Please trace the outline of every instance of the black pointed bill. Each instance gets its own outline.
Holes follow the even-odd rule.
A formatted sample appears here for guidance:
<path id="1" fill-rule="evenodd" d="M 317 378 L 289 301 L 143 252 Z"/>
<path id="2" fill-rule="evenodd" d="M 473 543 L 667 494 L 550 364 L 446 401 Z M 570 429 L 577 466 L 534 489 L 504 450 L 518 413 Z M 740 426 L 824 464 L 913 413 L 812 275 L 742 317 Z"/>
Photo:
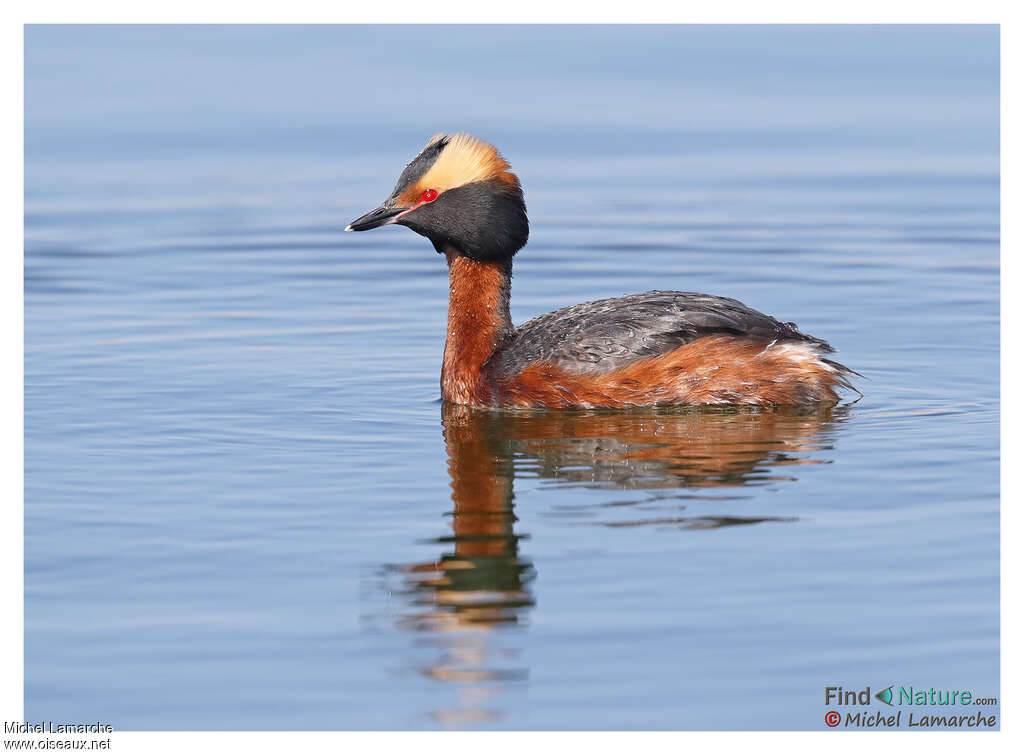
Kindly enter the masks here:
<path id="1" fill-rule="evenodd" d="M 381 206 L 362 216 L 351 223 L 346 227 L 345 231 L 363 231 L 368 230 L 392 223 L 404 212 L 410 208 L 398 207 L 391 207 Z"/>

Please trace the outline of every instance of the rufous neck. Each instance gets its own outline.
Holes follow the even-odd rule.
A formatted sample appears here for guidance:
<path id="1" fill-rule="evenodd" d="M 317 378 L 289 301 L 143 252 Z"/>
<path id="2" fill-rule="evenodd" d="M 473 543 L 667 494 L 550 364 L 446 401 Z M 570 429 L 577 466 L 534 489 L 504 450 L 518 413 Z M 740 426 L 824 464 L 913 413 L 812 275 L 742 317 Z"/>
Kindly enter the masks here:
<path id="1" fill-rule="evenodd" d="M 484 402 L 482 395 L 484 388 L 481 368 L 505 336 L 512 331 L 509 304 L 511 269 L 509 263 L 477 261 L 464 256 L 453 250 L 446 250 L 450 288 L 447 331 L 441 380 L 442 396 L 445 400 L 463 404 L 472 404 Z"/>

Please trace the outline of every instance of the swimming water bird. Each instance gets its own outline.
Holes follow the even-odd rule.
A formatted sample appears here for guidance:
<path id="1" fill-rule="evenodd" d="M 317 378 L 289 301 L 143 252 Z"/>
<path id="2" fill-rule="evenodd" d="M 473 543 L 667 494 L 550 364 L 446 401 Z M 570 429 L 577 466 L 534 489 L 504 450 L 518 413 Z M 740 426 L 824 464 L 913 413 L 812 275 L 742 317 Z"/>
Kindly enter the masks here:
<path id="1" fill-rule="evenodd" d="M 528 242 L 529 227 L 521 183 L 495 147 L 465 133 L 453 134 L 436 134 L 402 172 L 390 197 L 380 206 L 349 224 L 346 231 L 363 231 L 391 224 L 403 225 L 428 238 L 448 262 L 450 287 L 447 332 L 441 376 L 442 399 L 458 404 L 493 407 L 614 408 L 660 405 L 808 405 L 837 403 L 837 389 L 850 388 L 853 371 L 825 356 L 835 350 L 825 342 L 730 298 L 688 292 L 655 291 L 579 304 L 541 315 L 516 328 L 510 319 L 509 300 L 513 256 Z"/>

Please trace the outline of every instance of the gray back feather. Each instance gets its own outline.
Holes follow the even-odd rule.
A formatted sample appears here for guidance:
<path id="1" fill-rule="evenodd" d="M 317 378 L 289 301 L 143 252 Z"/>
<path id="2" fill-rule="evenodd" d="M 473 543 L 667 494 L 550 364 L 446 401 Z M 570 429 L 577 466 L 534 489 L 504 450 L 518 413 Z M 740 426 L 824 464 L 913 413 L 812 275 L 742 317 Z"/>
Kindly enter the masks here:
<path id="1" fill-rule="evenodd" d="M 579 304 L 544 314 L 525 323 L 504 340 L 485 366 L 495 376 L 515 374 L 533 362 L 547 363 L 575 373 L 607 372 L 640 360 L 660 355 L 705 336 L 729 334 L 764 341 L 798 341 L 812 343 L 829 352 L 834 350 L 824 341 L 804 334 L 792 323 L 783 323 L 730 298 L 688 292 L 653 291 Z"/>

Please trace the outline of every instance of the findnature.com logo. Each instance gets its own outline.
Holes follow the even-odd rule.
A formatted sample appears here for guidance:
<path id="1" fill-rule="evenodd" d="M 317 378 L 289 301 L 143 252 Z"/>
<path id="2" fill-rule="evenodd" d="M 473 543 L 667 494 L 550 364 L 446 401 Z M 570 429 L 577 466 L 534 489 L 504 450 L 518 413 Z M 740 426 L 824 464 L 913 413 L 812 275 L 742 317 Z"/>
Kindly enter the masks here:
<path id="1" fill-rule="evenodd" d="M 825 706 L 832 708 L 825 713 L 825 724 L 830 728 L 972 728 L 997 728 L 997 714 L 979 710 L 971 712 L 964 710 L 965 706 L 998 706 L 998 699 L 994 697 L 979 697 L 969 690 L 947 690 L 931 688 L 925 689 L 892 684 L 872 694 L 871 686 L 858 690 L 850 690 L 837 686 L 825 686 Z M 892 711 L 870 709 L 873 699 L 889 707 Z M 920 706 L 944 708 L 936 713 L 912 709 Z M 855 706 L 868 709 L 841 712 L 835 708 Z M 900 706 L 911 708 L 905 711 Z"/>

